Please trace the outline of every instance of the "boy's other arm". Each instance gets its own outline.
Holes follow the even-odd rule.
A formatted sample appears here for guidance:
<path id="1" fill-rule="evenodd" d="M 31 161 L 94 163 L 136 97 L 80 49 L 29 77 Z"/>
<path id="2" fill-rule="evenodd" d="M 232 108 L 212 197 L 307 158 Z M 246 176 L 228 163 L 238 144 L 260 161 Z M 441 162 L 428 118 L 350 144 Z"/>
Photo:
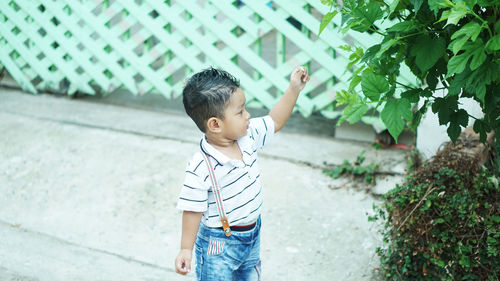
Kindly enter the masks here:
<path id="1" fill-rule="evenodd" d="M 310 79 L 308 75 L 307 70 L 303 67 L 297 67 L 292 73 L 290 77 L 290 85 L 276 105 L 272 108 L 269 114 L 273 120 L 275 125 L 275 133 L 282 129 L 290 117 L 297 100 L 300 92 L 305 86 L 305 85 Z"/>
<path id="2" fill-rule="evenodd" d="M 191 268 L 192 251 L 196 238 L 198 230 L 202 215 L 202 213 L 198 212 L 184 211 L 182 218 L 182 228 L 181 249 L 175 261 L 176 272 L 180 274 L 184 275 L 190 272 Z"/>

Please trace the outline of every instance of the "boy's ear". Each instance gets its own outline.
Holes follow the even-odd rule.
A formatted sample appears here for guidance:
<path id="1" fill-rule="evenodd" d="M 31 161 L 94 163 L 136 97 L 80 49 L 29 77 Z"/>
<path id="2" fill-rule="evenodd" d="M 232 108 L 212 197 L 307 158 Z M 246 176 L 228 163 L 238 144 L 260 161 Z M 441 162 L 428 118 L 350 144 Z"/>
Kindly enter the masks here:
<path id="1" fill-rule="evenodd" d="M 221 121 L 220 119 L 215 117 L 212 117 L 207 120 L 207 131 L 214 133 L 219 133 L 221 130 Z"/>

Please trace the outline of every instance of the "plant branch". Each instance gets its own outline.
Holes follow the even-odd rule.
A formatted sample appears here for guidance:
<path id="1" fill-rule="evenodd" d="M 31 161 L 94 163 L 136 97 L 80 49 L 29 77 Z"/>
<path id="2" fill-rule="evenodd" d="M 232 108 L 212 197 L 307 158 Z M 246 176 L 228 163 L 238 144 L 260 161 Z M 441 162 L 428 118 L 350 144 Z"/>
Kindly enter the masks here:
<path id="1" fill-rule="evenodd" d="M 420 88 L 415 88 L 401 83 L 396 81 L 395 82 L 395 83 L 408 89 L 416 90 Z"/>
<path id="2" fill-rule="evenodd" d="M 428 190 L 424 195 L 422 198 L 416 205 L 408 215 L 399 226 L 397 229 L 397 232 L 399 232 L 399 230 L 405 223 L 408 219 L 413 213 L 424 201 L 430 193 L 436 189 L 436 187 L 435 187 L 428 189 Z"/>
<path id="3" fill-rule="evenodd" d="M 488 23 L 484 20 L 472 10 L 470 9 L 468 9 L 470 13 L 482 23 L 482 26 L 485 26 L 488 31 L 488 32 L 490 36 L 490 38 L 493 37 L 493 34 L 490 28 L 489 27 Z"/>
<path id="4" fill-rule="evenodd" d="M 475 119 L 473 120 L 477 120 L 479 119 L 473 116 L 468 113 L 466 114 L 470 117 L 469 118 Z"/>
<path id="5" fill-rule="evenodd" d="M 440 75 L 440 79 L 441 83 L 446 87 L 444 88 L 449 88 L 449 85 L 445 77 L 444 78 L 444 74 L 442 74 Z"/>
<path id="6" fill-rule="evenodd" d="M 409 37 L 411 37 L 416 35 L 425 34 L 423 33 L 428 33 L 428 31 L 427 30 L 423 30 L 418 32 L 417 32 L 402 36 L 397 37 L 394 39 L 399 40 Z"/>

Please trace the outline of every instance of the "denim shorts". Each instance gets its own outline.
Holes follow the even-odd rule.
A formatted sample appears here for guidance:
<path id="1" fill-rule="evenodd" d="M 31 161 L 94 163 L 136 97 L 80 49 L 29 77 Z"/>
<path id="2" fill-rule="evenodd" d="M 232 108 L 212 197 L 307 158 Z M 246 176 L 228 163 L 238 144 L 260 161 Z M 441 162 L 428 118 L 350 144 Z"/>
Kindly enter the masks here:
<path id="1" fill-rule="evenodd" d="M 197 280 L 204 281 L 227 281 L 261 281 L 260 242 L 260 237 L 261 219 L 259 217 L 254 228 L 248 231 L 232 231 L 231 236 L 227 238 L 222 229 L 209 228 L 202 223 L 200 225 L 195 245 L 196 261 L 196 274 Z"/>

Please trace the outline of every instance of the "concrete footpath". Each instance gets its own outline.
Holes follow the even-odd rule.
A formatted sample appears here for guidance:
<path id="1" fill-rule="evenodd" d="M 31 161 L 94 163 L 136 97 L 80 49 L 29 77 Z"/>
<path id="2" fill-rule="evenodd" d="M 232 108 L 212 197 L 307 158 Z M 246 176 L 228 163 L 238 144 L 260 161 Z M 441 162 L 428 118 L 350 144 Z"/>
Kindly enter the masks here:
<path id="1" fill-rule="evenodd" d="M 0 87 L 0 280 L 32 281 L 107 280 L 195 280 L 194 272 L 185 277 L 175 274 L 173 262 L 179 250 L 181 214 L 175 207 L 187 160 L 197 149 L 201 134 L 187 116 L 147 111 L 47 95 L 33 95 Z M 393 175 L 379 180 L 378 190 L 382 193 L 399 181 L 406 165 L 404 152 L 393 150 L 376 151 L 367 143 L 343 141 L 331 138 L 280 132 L 272 145 L 260 153 L 264 198 L 262 242 L 261 250 L 264 280 L 375 280 L 374 270 L 379 265 L 375 250 L 380 243 L 377 226 L 367 221 L 367 213 L 372 213 L 372 205 L 379 202 L 374 196 L 362 190 L 344 187 L 346 179 L 333 180 L 322 173 L 323 163 L 340 164 L 346 159 L 352 161 L 365 149 L 366 163 L 378 163 L 385 172 Z"/>

